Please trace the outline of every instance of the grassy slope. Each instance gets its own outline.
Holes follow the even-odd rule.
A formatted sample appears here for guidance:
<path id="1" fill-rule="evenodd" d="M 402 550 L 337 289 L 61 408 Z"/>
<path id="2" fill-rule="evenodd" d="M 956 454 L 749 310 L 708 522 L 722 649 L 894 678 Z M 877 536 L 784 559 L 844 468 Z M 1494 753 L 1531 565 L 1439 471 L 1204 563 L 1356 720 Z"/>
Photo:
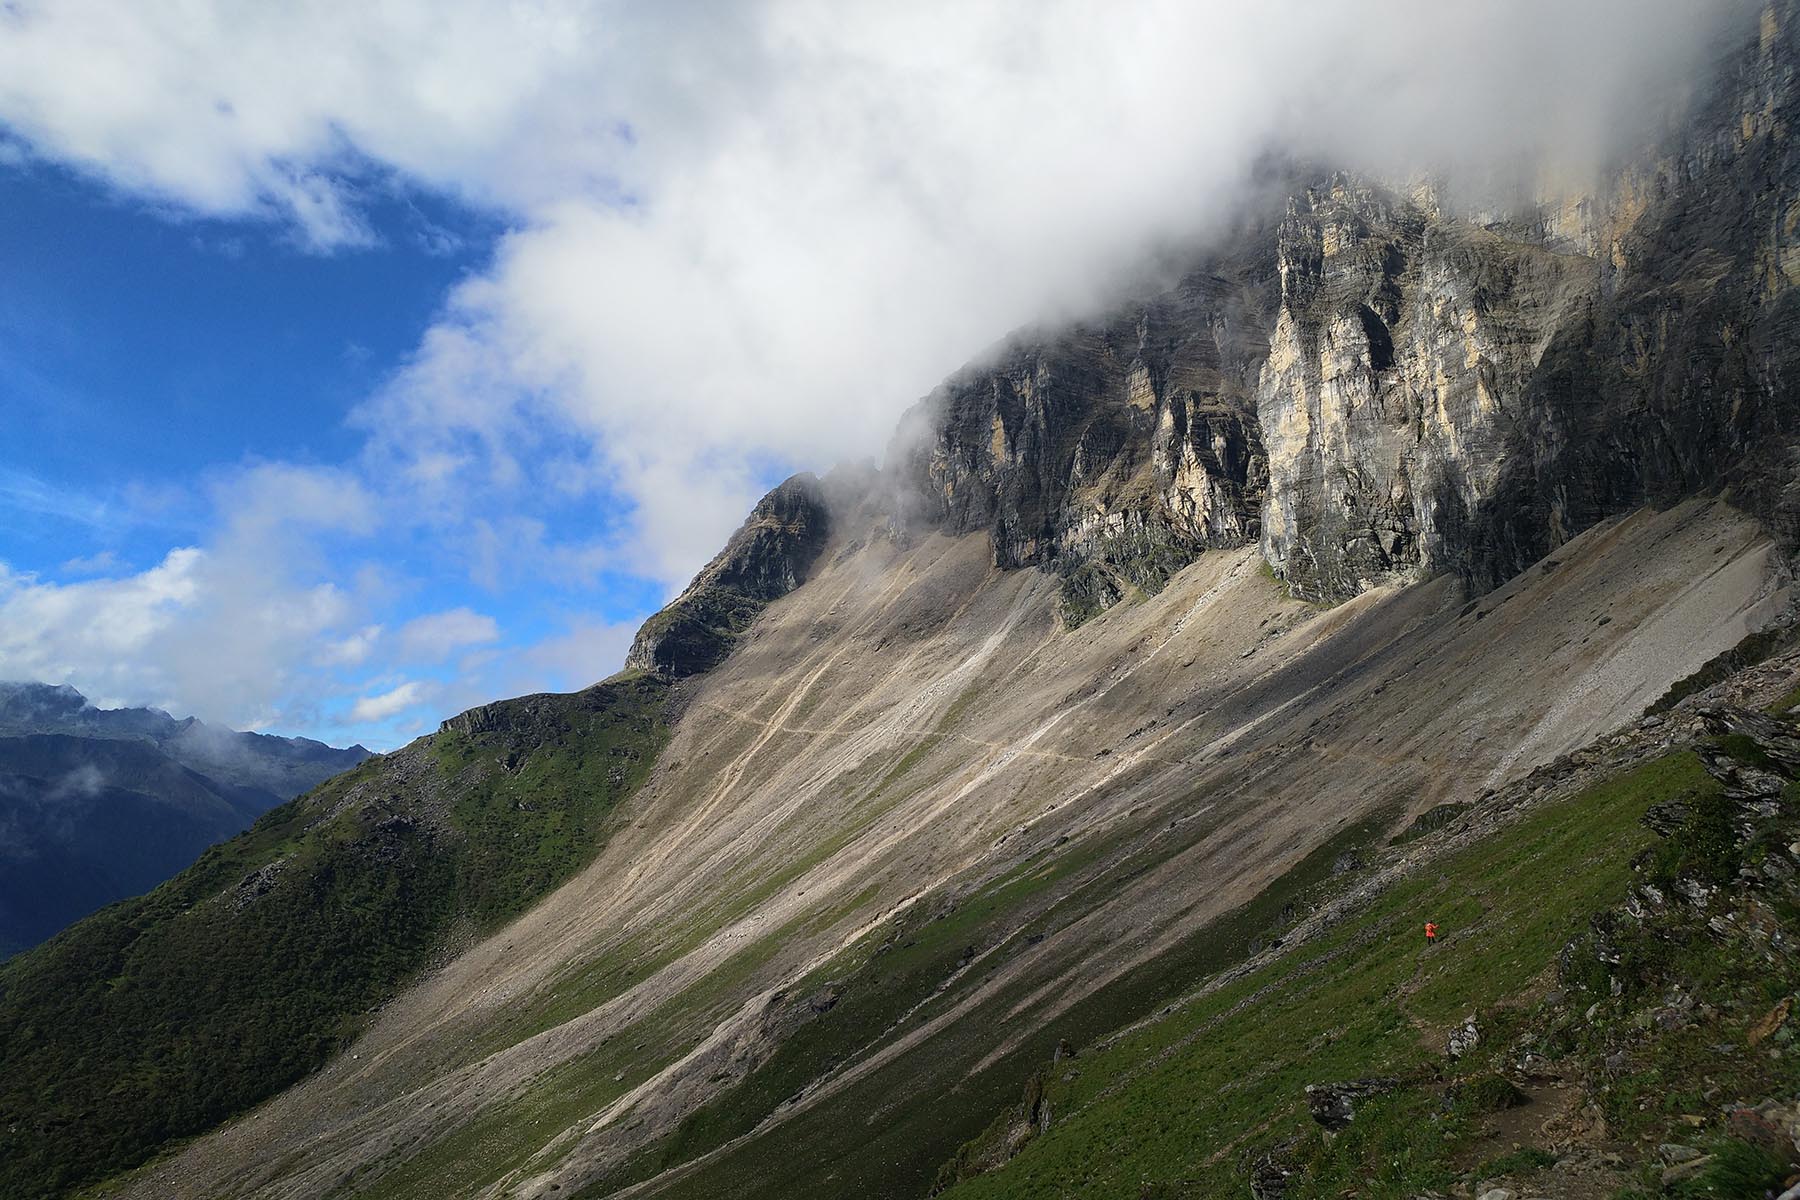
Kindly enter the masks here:
<path id="1" fill-rule="evenodd" d="M 641 782 L 664 741 L 663 684 L 640 678 L 615 681 L 570 697 L 536 697 L 501 705 L 501 727 L 473 735 L 444 733 L 358 767 L 266 815 L 246 834 L 208 850 L 189 870 L 147 895 L 114 905 L 0 968 L 0 1194 L 19 1200 L 53 1196 L 142 1161 L 170 1140 L 200 1132 L 281 1089 L 316 1067 L 355 1034 L 365 1016 L 426 964 L 454 926 L 491 927 L 510 919 L 593 856 L 608 812 Z M 269 864 L 280 864 L 267 891 L 252 898 L 239 884 Z"/>
<path id="2" fill-rule="evenodd" d="M 1736 1037 L 1788 987 L 1753 956 L 1721 956 L 1662 932 L 1642 945 L 1677 949 L 1637 964 L 1620 1000 L 1555 978 L 1558 952 L 1625 896 L 1632 882 L 1706 870 L 1704 823 L 1664 844 L 1638 822 L 1652 803 L 1717 800 L 1718 790 L 1692 754 L 1676 754 L 1534 814 L 1382 894 L 1318 941 L 1195 1002 L 1109 1038 L 1250 952 L 1335 887 L 1333 860 L 1374 836 L 1379 821 L 1345 832 L 1253 902 L 1035 1032 L 1024 1052 L 968 1075 L 995 1035 L 988 1022 L 1018 998 L 1010 993 L 826 1102 L 659 1186 L 658 1196 L 919 1196 L 952 1182 L 957 1196 L 1241 1196 L 1252 1163 L 1273 1149 L 1303 1171 L 1290 1196 L 1405 1196 L 1450 1183 L 1476 1166 L 1489 1108 L 1512 1093 L 1495 1075 L 1507 1039 L 1523 1038 L 1579 1075 L 1616 1051 L 1672 976 L 1719 998 L 1722 1025 L 1633 1046 L 1631 1068 L 1608 1084 L 1599 1102 L 1619 1137 L 1671 1137 L 1670 1124 L 1707 1108 L 1697 1090 L 1670 1087 L 1696 1066 L 1698 1048 Z M 1032 908 L 1062 871 L 1086 876 L 1086 888 L 1112 888 L 1133 863 L 1090 860 L 1026 865 L 955 902 L 883 931 L 801 985 L 835 984 L 842 996 L 828 1013 L 794 1033 L 769 1062 L 685 1122 L 675 1134 L 580 1193 L 587 1200 L 715 1149 L 755 1128 L 798 1091 L 862 1050 L 916 1004 L 915 1022 L 975 984 L 980 968 L 956 978 L 956 965 L 970 946 L 1003 956 L 1082 908 L 1080 889 L 1051 908 Z M 541 1117 L 554 1129 L 562 1108 L 618 1092 L 612 1060 L 574 1068 L 484 1133 L 490 1151 Z M 1392 1074 L 1407 1085 L 1367 1106 L 1351 1131 L 1328 1140 L 1306 1113 L 1305 1083 Z M 1746 1094 L 1767 1095 L 1795 1077 L 1781 1059 L 1750 1058 L 1733 1077 Z M 1442 1049 L 1447 1028 L 1477 1012 L 1485 1039 L 1476 1055 L 1452 1065 Z M 999 1171 L 978 1173 L 1001 1160 L 1038 1104 L 1052 1113 L 1050 1130 Z M 1418 930 L 1428 916 L 1445 930 L 1444 944 L 1427 952 Z M 1527 1148 L 1510 1164 L 1521 1171 L 1550 1159 Z M 1595 998 L 1604 1001 L 1593 1023 L 1576 1019 Z M 466 1170 L 481 1147 L 465 1142 L 458 1166 Z M 1081 1051 L 1051 1067 L 1059 1042 Z"/>
<path id="3" fill-rule="evenodd" d="M 725 1194 L 768 1197 L 909 1196 L 923 1194 L 942 1163 L 1012 1100 L 1059 1041 L 1088 1042 L 1179 997 L 1198 978 L 1236 963 L 1307 908 L 1341 854 L 1374 838 L 1379 820 L 1348 828 L 1246 907 L 1196 933 L 1171 952 L 1089 997 L 1029 1037 L 1027 1049 L 965 1079 L 966 1068 L 993 1047 L 989 1021 L 1017 1001 L 1029 982 L 1003 991 L 976 1014 L 765 1137 L 752 1139 L 667 1188 L 666 1194 L 699 1197 Z M 841 995 L 828 1013 L 796 1031 L 760 1069 L 684 1122 L 674 1134 L 580 1194 L 595 1197 L 717 1148 L 756 1127 L 790 1097 L 863 1051 L 899 1021 L 914 1027 L 984 982 L 983 968 L 957 970 L 970 948 L 980 949 L 987 964 L 1018 953 L 1087 911 L 1092 901 L 1162 857 L 1114 856 L 1104 844 L 1081 854 L 1029 862 L 951 902 L 921 906 L 916 915 L 891 924 L 792 989 L 802 994 L 831 984 Z"/>
<path id="4" fill-rule="evenodd" d="M 1746 1043 L 1745 1030 L 1794 985 L 1749 947 L 1723 948 L 1705 936 L 1646 935 L 1626 947 L 1621 996 L 1612 999 L 1607 970 L 1587 983 L 1555 979 L 1558 951 L 1589 928 L 1593 916 L 1621 902 L 1631 881 L 1691 868 L 1679 843 L 1632 862 L 1656 838 L 1637 822 L 1649 804 L 1677 797 L 1716 799 L 1717 789 L 1692 755 L 1679 753 L 1532 816 L 1392 889 L 1319 942 L 1117 1041 L 1049 1069 L 1041 1079 L 1052 1126 L 1000 1169 L 962 1180 L 950 1194 L 973 1198 L 1072 1196 L 1206 1197 L 1244 1195 L 1251 1165 L 1270 1151 L 1298 1170 L 1287 1196 L 1406 1197 L 1511 1169 L 1528 1174 L 1552 1160 L 1542 1147 L 1527 1147 L 1507 1163 L 1472 1163 L 1500 1071 L 1523 1044 L 1581 1076 L 1624 1047 L 1626 1060 L 1597 1096 L 1613 1137 L 1639 1141 L 1696 1134 L 1690 1117 L 1716 1125 L 1718 1089 L 1704 1097 L 1699 1077 L 1710 1070 L 1713 1088 L 1761 1096 L 1800 1085 L 1793 1058 L 1753 1054 L 1726 1063 L 1708 1046 Z M 1305 1084 L 1393 1076 L 1405 1086 L 1364 1106 L 1347 1132 L 1328 1138 L 1306 1113 Z M 1712 999 L 1711 1022 L 1653 1038 L 1643 1014 L 1674 983 Z M 1481 1051 L 1454 1064 L 1444 1054 L 1443 1032 L 1475 1012 L 1484 1031 Z M 1424 947 L 1419 926 L 1429 917 L 1447 934 L 1435 950 Z"/>

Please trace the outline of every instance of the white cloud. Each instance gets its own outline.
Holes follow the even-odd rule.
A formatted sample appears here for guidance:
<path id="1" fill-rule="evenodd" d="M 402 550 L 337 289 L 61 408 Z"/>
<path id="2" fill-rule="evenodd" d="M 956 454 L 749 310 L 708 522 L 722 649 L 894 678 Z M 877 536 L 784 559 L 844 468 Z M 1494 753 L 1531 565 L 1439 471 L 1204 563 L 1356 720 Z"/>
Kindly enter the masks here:
<path id="1" fill-rule="evenodd" d="M 604 679 L 620 670 L 637 628 L 637 622 L 609 622 L 577 619 L 561 634 L 540 641 L 523 656 L 531 676 L 541 681 L 535 685 L 538 690 L 576 691 Z"/>
<path id="2" fill-rule="evenodd" d="M 350 719 L 354 722 L 374 724 L 385 721 L 423 701 L 426 697 L 425 685 L 417 681 L 410 681 L 399 685 L 388 691 L 358 699 L 350 711 Z"/>
<path id="3" fill-rule="evenodd" d="M 348 596 L 329 583 L 294 587 L 285 579 L 261 575 L 253 565 L 189 546 L 173 550 L 157 565 L 134 575 L 58 584 L 0 567 L 0 676 L 74 683 L 98 703 L 161 705 L 252 725 L 269 719 L 273 702 L 293 683 L 294 663 L 304 662 L 315 639 L 340 624 L 352 609 Z"/>
<path id="4" fill-rule="evenodd" d="M 408 369 L 371 405 L 364 422 L 435 488 L 510 487 L 538 438 L 576 438 L 599 449 L 594 481 L 637 503 L 636 537 L 624 556 L 668 583 L 679 583 L 713 550 L 759 491 L 758 467 L 772 460 L 823 466 L 839 456 L 877 452 L 899 410 L 1010 327 L 1084 307 L 1157 247 L 1201 233 L 1239 197 L 1257 155 L 1277 144 L 1399 168 L 1459 158 L 1474 144 L 1490 166 L 1539 150 L 1583 158 L 1635 83 L 1669 65 L 1706 16 L 1672 0 L 1591 3 L 1573 16 L 1548 3 L 1456 7 L 1390 1 L 1371 5 L 898 5 L 856 12 L 793 3 L 755 6 L 750 36 L 728 51 L 702 21 L 639 53 L 638 73 L 599 93 L 637 134 L 615 168 L 630 205 L 606 188 L 538 207 L 504 243 L 492 271 L 462 287 Z"/>
<path id="5" fill-rule="evenodd" d="M 347 636 L 326 642 L 316 660 L 321 666 L 334 667 L 352 667 L 360 665 L 368 659 L 382 635 L 383 627 L 378 624 L 370 624 Z"/>
<path id="6" fill-rule="evenodd" d="M 465 607 L 417 617 L 401 627 L 396 637 L 399 653 L 408 661 L 435 663 L 442 661 L 461 648 L 494 642 L 500 638 L 500 629 L 492 617 L 477 613 Z"/>
<path id="7" fill-rule="evenodd" d="M 52 485 L 28 473 L 8 468 L 0 468 L 0 503 L 9 509 L 49 517 L 98 530 L 109 529 L 119 516 L 106 501 L 78 490 Z"/>
<path id="8" fill-rule="evenodd" d="M 91 555 L 74 557 L 67 560 L 60 567 L 61 573 L 68 576 L 100 575 L 114 572 L 120 565 L 117 555 L 111 550 L 102 550 Z"/>
<path id="9" fill-rule="evenodd" d="M 0 566 L 0 676 L 62 683 L 79 673 L 89 687 L 134 692 L 139 657 L 165 631 L 189 612 L 200 594 L 205 555 L 196 548 L 173 549 L 160 564 L 132 577 L 57 585 Z M 166 672 L 149 667 L 154 683 L 142 695 L 163 696 L 171 684 Z"/>
<path id="10" fill-rule="evenodd" d="M 243 726 L 261 726 L 281 715 L 324 645 L 341 647 L 363 623 L 364 598 L 330 578 L 329 565 L 315 539 L 323 533 L 366 534 L 372 527 L 372 508 L 363 486 L 340 471 L 263 463 L 221 479 L 212 488 L 219 524 L 203 545 L 174 548 L 157 565 L 141 571 L 59 584 L 0 565 L 0 677 L 73 683 L 99 703 L 157 705 Z"/>
<path id="11" fill-rule="evenodd" d="M 301 466 L 270 461 L 235 470 L 217 482 L 212 489 L 214 506 L 224 515 L 232 536 L 245 541 L 259 541 L 291 531 L 329 531 L 367 535 L 377 523 L 377 504 L 365 484 L 351 472 L 340 468 Z"/>
<path id="12" fill-rule="evenodd" d="M 360 243 L 370 237 L 344 173 L 376 176 L 391 168 L 486 199 L 527 199 L 543 172 L 523 169 L 544 147 L 542 98 L 560 88 L 595 37 L 594 18 L 575 5 L 497 5 L 480 1 L 374 4 L 243 5 L 226 2 L 123 6 L 102 0 L 25 1 L 0 8 L 0 115 L 35 152 L 87 170 L 122 188 L 150 194 L 210 215 L 276 214 L 292 222 L 317 247 Z"/>

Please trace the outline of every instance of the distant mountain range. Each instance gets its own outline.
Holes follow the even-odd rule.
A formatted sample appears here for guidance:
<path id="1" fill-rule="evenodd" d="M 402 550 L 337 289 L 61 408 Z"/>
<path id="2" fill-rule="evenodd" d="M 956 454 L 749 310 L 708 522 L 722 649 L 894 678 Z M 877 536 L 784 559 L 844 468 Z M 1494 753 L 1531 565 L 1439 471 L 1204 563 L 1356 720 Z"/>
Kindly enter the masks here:
<path id="1" fill-rule="evenodd" d="M 146 891 L 188 866 L 205 847 L 246 829 L 259 815 L 371 756 L 361 745 L 341 750 L 309 739 L 238 732 L 144 708 L 98 709 L 71 686 L 0 682 L 0 958 L 43 941 L 82 916 L 119 899 Z"/>

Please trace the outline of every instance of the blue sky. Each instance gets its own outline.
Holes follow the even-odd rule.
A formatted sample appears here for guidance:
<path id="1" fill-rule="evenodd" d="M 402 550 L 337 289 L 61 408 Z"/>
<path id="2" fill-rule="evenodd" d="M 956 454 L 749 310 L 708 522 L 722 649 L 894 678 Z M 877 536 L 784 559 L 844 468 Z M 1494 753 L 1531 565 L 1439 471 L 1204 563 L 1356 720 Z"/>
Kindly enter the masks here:
<path id="1" fill-rule="evenodd" d="M 55 167 L 30 163 L 0 175 L 0 419 L 15 433 L 4 450 L 4 489 L 10 505 L 1 553 L 16 566 L 52 573 L 70 558 L 105 553 L 140 563 L 162 556 L 169 533 L 195 537 L 205 516 L 188 493 L 207 471 L 258 458 L 334 463 L 354 454 L 360 439 L 345 419 L 416 344 L 452 285 L 487 259 L 500 228 L 495 220 L 425 196 L 396 196 L 371 215 L 382 244 L 341 254 L 304 253 L 283 230 L 256 221 L 224 222 L 165 216 Z M 168 500 L 167 512 L 128 498 L 133 492 Z"/>
<path id="2" fill-rule="evenodd" d="M 265 219 L 207 217 L 143 202 L 53 164 L 27 161 L 0 173 L 0 424 L 11 434 L 0 446 L 0 563 L 43 584 L 80 585 L 100 577 L 129 577 L 155 567 L 176 546 L 204 546 L 221 520 L 218 492 L 261 464 L 327 468 L 357 459 L 368 439 L 356 411 L 404 366 L 457 284 L 487 266 L 506 227 L 502 215 L 392 182 L 364 195 L 365 243 L 321 252 Z M 612 669 L 629 627 L 661 601 L 668 584 L 621 569 L 537 578 L 520 587 L 439 541 L 443 530 L 398 522 L 372 534 L 346 533 L 314 539 L 324 575 L 342 577 L 374 561 L 390 574 L 388 593 L 358 628 L 400 629 L 438 613 L 472 614 L 456 653 L 405 672 L 338 668 L 335 700 L 273 695 L 270 727 L 332 740 L 389 745 L 430 724 L 439 707 L 411 706 L 374 718 L 352 716 L 357 700 L 422 680 L 453 706 L 483 694 L 454 686 L 469 654 L 502 658 L 583 629 L 605 631 L 564 662 L 540 659 L 514 676 L 520 686 L 578 688 Z M 578 504 L 523 505 L 551 542 L 580 542 L 629 509 L 630 499 L 598 492 Z M 175 704 L 205 696 L 144 694 L 77 672 L 70 680 L 106 702 Z M 254 708 L 227 709 L 207 716 L 241 722 Z"/>

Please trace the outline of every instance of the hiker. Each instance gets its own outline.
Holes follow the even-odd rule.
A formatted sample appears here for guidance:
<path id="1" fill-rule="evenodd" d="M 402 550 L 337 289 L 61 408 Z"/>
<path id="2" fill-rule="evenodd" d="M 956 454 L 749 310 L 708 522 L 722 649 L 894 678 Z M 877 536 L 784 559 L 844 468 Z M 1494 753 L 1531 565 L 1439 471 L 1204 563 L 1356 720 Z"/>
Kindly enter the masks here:
<path id="1" fill-rule="evenodd" d="M 1437 925 L 1433 922 L 1427 921 L 1424 927 L 1425 935 L 1428 947 L 1435 945 L 1437 934 Z"/>

